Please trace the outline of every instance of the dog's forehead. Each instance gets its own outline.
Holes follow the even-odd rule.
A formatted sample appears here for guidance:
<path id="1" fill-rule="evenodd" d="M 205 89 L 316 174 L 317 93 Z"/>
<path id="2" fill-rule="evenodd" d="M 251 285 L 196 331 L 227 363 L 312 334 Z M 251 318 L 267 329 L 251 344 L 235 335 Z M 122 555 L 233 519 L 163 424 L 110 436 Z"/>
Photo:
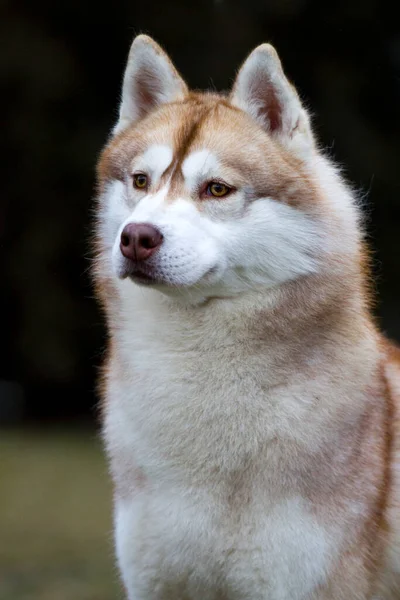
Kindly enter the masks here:
<path id="1" fill-rule="evenodd" d="M 132 171 L 139 170 L 143 170 L 151 174 L 153 182 L 166 179 L 170 182 L 174 182 L 177 180 L 182 180 L 190 187 L 196 184 L 197 180 L 202 177 L 216 175 L 221 168 L 221 162 L 218 158 L 217 154 L 210 149 L 206 147 L 199 149 L 188 148 L 186 152 L 181 154 L 181 160 L 178 159 L 180 151 L 174 151 L 173 144 L 163 143 L 164 144 L 156 143 L 151 145 L 140 155 L 134 158 L 132 162 Z"/>
<path id="2" fill-rule="evenodd" d="M 240 110 L 230 105 L 226 99 L 218 95 L 194 94 L 187 100 L 165 105 L 141 121 L 121 133 L 108 145 L 99 162 L 98 171 L 100 185 L 115 178 L 123 182 L 135 170 L 149 171 L 157 188 L 168 183 L 170 199 L 194 189 L 206 179 L 221 178 L 234 186 L 250 181 L 256 196 L 270 196 L 291 203 L 304 203 L 311 199 L 310 186 L 306 176 L 299 171 L 298 162 L 273 141 L 251 118 Z"/>
<path id="3" fill-rule="evenodd" d="M 220 154 L 224 149 L 224 144 L 218 143 L 222 141 L 221 137 L 226 137 L 227 130 L 232 124 L 232 120 L 226 119 L 226 114 L 235 111 L 226 102 L 219 102 L 189 103 L 182 102 L 167 107 L 157 115 L 154 121 L 149 120 L 146 138 L 146 153 L 151 147 L 160 146 L 169 147 L 172 151 L 172 162 L 180 168 L 192 154 L 198 154 L 199 150 L 207 149 L 209 153 Z M 199 155 L 197 161 L 195 158 L 190 161 L 192 168 L 196 165 L 201 166 L 201 156 Z"/>
<path id="4" fill-rule="evenodd" d="M 266 155 L 273 151 L 273 146 L 263 132 L 245 115 L 224 101 L 192 104 L 182 103 L 167 107 L 148 121 L 141 160 L 147 161 L 148 168 L 158 170 L 163 169 L 170 178 L 182 178 L 188 182 L 193 182 L 196 178 L 217 175 L 222 166 L 235 171 L 248 170 L 253 166 L 256 155 L 262 153 Z M 135 164 L 135 156 L 131 162 Z"/>
<path id="5" fill-rule="evenodd" d="M 206 101 L 198 95 L 185 101 L 164 105 L 141 121 L 124 130 L 111 140 L 101 155 L 98 165 L 98 174 L 100 183 L 112 179 L 124 179 L 136 158 L 141 157 L 153 164 L 159 158 L 163 164 L 168 157 L 170 163 L 181 164 L 185 156 L 198 140 L 201 122 L 207 119 L 208 123 L 214 120 L 212 114 L 212 108 L 219 102 L 215 98 L 211 100 L 205 95 Z"/>

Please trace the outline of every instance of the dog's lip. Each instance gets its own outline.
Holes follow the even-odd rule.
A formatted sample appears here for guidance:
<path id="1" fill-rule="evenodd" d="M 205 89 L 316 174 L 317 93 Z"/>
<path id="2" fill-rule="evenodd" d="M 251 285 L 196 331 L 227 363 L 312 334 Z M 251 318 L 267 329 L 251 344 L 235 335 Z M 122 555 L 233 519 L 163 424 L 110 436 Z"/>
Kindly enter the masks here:
<path id="1" fill-rule="evenodd" d="M 154 285 L 158 284 L 164 286 L 171 287 L 185 287 L 185 285 L 174 283 L 167 277 L 166 278 L 155 270 L 151 264 L 130 263 L 132 264 L 125 265 L 124 273 L 119 276 L 123 279 L 127 278 L 136 283 L 149 285 L 154 284 Z M 218 270 L 216 266 L 212 266 L 202 277 L 205 278 L 210 275 L 211 276 Z"/>
<path id="2" fill-rule="evenodd" d="M 128 277 L 132 279 L 134 281 L 142 283 L 155 283 L 157 282 L 157 278 L 150 272 L 140 269 L 134 268 L 136 269 L 132 269 L 128 274 Z"/>

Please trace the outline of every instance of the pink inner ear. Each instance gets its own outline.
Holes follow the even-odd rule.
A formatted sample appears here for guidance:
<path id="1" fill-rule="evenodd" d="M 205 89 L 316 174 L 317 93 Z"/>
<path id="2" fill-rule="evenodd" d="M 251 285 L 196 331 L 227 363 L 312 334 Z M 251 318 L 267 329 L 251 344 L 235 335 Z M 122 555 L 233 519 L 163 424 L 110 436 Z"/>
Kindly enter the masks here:
<path id="1" fill-rule="evenodd" d="M 259 114 L 268 125 L 270 132 L 274 132 L 278 130 L 282 129 L 282 108 L 274 86 L 269 79 L 265 78 L 265 74 L 262 74 L 257 82 L 254 95 L 257 99 L 258 109 Z"/>
<path id="2" fill-rule="evenodd" d="M 270 131 L 274 132 L 277 130 L 282 129 L 282 113 L 278 98 L 271 86 L 267 107 L 268 119 L 270 126 Z"/>
<path id="3" fill-rule="evenodd" d="M 146 113 L 155 108 L 158 103 L 161 92 L 161 83 L 158 77 L 151 71 L 143 67 L 137 76 L 136 89 L 138 104 L 140 106 L 142 114 Z"/>

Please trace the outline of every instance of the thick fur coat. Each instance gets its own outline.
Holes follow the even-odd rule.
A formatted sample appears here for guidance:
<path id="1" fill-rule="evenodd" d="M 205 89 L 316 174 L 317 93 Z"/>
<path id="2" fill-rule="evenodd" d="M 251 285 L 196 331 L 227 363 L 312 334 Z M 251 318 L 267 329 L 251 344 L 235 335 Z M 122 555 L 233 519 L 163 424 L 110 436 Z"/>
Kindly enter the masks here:
<path id="1" fill-rule="evenodd" d="M 119 120 L 99 161 L 95 276 L 98 295 L 106 313 L 110 341 L 102 381 L 105 441 L 115 487 L 115 538 L 117 559 L 129 600 L 395 600 L 400 598 L 400 354 L 378 331 L 371 316 L 368 262 L 356 199 L 335 167 L 316 145 L 307 113 L 284 74 L 275 50 L 265 43 L 254 50 L 242 66 L 230 95 L 190 92 L 163 50 L 145 35 L 133 41 L 124 78 Z"/>

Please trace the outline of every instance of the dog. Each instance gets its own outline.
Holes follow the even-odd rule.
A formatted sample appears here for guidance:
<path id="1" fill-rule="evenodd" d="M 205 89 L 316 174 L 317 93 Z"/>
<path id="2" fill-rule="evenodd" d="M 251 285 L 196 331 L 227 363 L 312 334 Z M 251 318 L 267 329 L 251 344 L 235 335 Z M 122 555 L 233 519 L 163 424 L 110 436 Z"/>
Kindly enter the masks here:
<path id="1" fill-rule="evenodd" d="M 358 199 L 334 165 L 317 146 L 306 109 L 284 73 L 276 51 L 269 43 L 258 46 L 243 62 L 230 94 L 191 92 L 165 52 L 151 38 L 141 34 L 133 40 L 124 77 L 119 118 L 98 163 L 94 275 L 97 293 L 105 312 L 109 336 L 107 356 L 101 378 L 105 444 L 115 488 L 115 544 L 118 564 L 129 600 L 389 600 L 400 599 L 400 351 L 380 334 L 371 314 L 371 292 L 368 250 L 365 243 Z"/>

